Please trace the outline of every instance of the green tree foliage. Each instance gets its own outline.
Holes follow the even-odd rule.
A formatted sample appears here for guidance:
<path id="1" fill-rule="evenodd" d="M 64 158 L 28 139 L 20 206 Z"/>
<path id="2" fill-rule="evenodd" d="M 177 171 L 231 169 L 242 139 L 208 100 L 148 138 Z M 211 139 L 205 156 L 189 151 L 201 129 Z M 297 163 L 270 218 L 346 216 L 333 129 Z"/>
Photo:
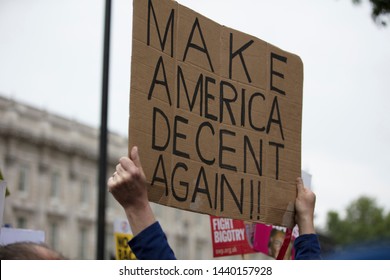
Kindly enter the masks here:
<path id="1" fill-rule="evenodd" d="M 338 213 L 333 211 L 328 212 L 327 217 L 327 232 L 330 238 L 338 245 L 345 245 L 379 239 L 386 238 L 390 238 L 390 212 L 385 215 L 383 208 L 377 206 L 376 201 L 371 198 L 363 196 L 351 203 L 346 209 L 346 215 L 344 219 L 341 219 Z"/>
<path id="2" fill-rule="evenodd" d="M 372 8 L 372 14 L 371 12 L 372 17 L 375 22 L 384 26 L 387 26 L 387 21 L 389 21 L 389 17 L 388 15 L 390 12 L 390 0 L 368 0 L 371 4 Z M 355 4 L 361 4 L 362 0 L 353 0 L 351 1 Z"/>

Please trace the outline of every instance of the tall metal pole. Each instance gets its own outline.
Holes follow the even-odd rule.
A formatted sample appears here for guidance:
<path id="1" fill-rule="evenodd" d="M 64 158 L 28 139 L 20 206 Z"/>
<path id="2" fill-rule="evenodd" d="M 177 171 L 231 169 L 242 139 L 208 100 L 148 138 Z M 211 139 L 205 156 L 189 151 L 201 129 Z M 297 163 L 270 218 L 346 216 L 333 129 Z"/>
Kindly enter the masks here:
<path id="1" fill-rule="evenodd" d="M 102 89 L 101 117 L 100 138 L 99 152 L 98 189 L 99 187 L 98 196 L 97 223 L 97 260 L 104 260 L 105 246 L 105 241 L 106 199 L 107 188 L 106 184 L 107 178 L 106 179 L 107 167 L 107 140 L 108 136 L 107 129 L 108 101 L 109 68 L 110 33 L 111 9 L 111 0 L 106 0 L 105 11 L 104 43 L 103 58 L 103 66 Z"/>

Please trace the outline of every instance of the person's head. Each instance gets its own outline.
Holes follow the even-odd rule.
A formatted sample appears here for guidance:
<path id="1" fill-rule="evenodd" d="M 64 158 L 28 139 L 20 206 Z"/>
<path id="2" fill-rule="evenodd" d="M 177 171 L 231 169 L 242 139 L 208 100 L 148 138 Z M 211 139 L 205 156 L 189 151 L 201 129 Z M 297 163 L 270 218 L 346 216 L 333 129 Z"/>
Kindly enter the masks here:
<path id="1" fill-rule="evenodd" d="M 58 260 L 65 259 L 63 255 L 51 249 L 45 244 L 41 243 L 25 242 L 19 242 L 6 245 L 0 245 L 0 259 L 3 260 Z"/>
<path id="2" fill-rule="evenodd" d="M 268 246 L 268 250 L 269 256 L 271 256 L 275 258 L 277 257 L 282 246 L 284 241 L 285 235 L 286 234 L 282 231 L 276 229 L 272 229 L 269 240 Z"/>

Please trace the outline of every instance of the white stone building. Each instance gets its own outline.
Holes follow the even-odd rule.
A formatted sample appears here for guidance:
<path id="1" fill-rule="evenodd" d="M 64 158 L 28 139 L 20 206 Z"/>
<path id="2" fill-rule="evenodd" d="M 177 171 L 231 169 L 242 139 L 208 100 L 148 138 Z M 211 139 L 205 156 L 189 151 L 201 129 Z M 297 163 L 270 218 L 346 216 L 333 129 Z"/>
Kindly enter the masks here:
<path id="1" fill-rule="evenodd" d="M 98 154 L 99 130 L 85 125 L 4 97 L 0 95 L 0 166 L 11 194 L 5 199 L 4 224 L 17 228 L 24 228 L 45 231 L 45 242 L 71 259 L 96 259 L 98 176 Z M 213 259 L 209 216 L 180 210 L 155 204 L 151 204 L 156 216 L 166 233 L 170 243 L 178 259 Z M 106 223 L 106 259 L 110 258 L 114 255 L 113 223 L 116 218 L 125 219 L 124 212 L 108 192 L 107 194 Z M 116 134 L 111 133 L 109 137 L 107 178 L 112 174 L 120 156 L 127 154 L 127 138 Z M 264 258 L 259 254 L 251 254 L 247 258 Z M 241 255 L 229 258 L 241 259 Z"/>

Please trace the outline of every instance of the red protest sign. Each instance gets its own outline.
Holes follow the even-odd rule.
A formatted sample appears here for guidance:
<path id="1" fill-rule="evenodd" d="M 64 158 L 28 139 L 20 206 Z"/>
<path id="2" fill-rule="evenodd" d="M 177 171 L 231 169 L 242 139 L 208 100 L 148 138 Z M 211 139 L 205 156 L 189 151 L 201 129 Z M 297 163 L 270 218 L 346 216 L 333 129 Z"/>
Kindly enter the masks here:
<path id="1" fill-rule="evenodd" d="M 211 216 L 210 219 L 213 248 L 213 257 L 220 257 L 234 255 L 241 255 L 255 253 L 260 253 L 275 259 L 294 259 L 293 242 L 298 235 L 296 227 L 292 232 L 292 237 L 288 236 L 287 232 L 292 230 L 285 227 L 281 227 L 257 223 L 247 223 L 241 220 Z"/>
<path id="2" fill-rule="evenodd" d="M 253 230 L 252 224 L 245 224 L 245 222 L 241 220 L 237 220 L 228 218 L 223 218 L 214 216 L 210 216 L 211 230 L 212 234 L 213 252 L 213 257 L 219 257 L 233 255 L 242 255 L 256 252 L 253 248 Z"/>

